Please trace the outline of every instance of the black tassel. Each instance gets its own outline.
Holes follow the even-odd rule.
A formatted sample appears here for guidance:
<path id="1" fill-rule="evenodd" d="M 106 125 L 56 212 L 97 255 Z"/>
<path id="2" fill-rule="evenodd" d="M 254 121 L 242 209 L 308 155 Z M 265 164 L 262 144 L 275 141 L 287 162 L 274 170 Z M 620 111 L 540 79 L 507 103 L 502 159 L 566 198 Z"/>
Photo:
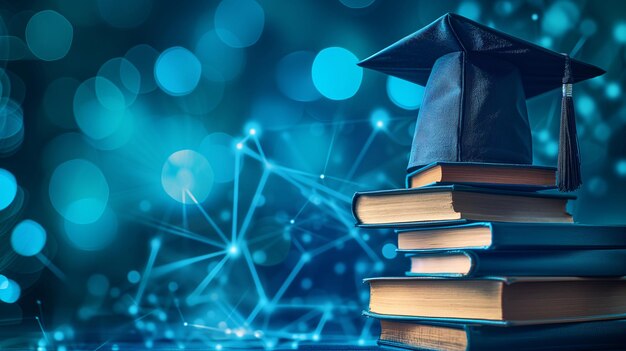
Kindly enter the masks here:
<path id="1" fill-rule="evenodd" d="M 582 183 L 580 165 L 580 156 L 579 151 L 574 108 L 572 96 L 572 85 L 574 81 L 570 64 L 570 59 L 568 55 L 565 55 L 565 70 L 563 80 L 563 92 L 561 110 L 560 135 L 559 143 L 558 164 L 558 176 L 557 185 L 559 190 L 563 192 L 569 192 L 578 189 Z"/>

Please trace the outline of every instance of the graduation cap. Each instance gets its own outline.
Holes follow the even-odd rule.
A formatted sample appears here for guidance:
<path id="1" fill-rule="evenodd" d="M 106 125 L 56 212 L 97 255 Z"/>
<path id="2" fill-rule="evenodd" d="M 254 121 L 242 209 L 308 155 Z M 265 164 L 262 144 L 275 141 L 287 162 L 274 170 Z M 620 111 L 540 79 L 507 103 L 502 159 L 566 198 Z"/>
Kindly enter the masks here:
<path id="1" fill-rule="evenodd" d="M 574 191 L 581 183 L 579 154 L 572 97 L 572 84 L 604 74 L 604 70 L 514 37 L 455 14 L 446 14 L 429 25 L 362 61 L 358 64 L 426 87 L 417 121 L 408 168 L 409 172 L 433 162 L 474 162 L 520 164 L 532 164 L 532 139 L 525 100 L 562 86 L 563 92 L 558 162 L 558 186 L 561 191 Z"/>

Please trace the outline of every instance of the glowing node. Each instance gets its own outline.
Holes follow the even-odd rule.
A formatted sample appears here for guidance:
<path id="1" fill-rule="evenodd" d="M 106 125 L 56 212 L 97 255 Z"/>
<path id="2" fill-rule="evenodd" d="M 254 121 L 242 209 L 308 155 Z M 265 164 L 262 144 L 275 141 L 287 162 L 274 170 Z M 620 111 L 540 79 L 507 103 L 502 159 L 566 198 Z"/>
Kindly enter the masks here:
<path id="1" fill-rule="evenodd" d="M 17 194 L 17 182 L 13 174 L 6 170 L 0 168 L 0 189 L 3 189 L 0 192 L 0 211 L 1 211 L 8 207 L 12 203 L 15 198 Z"/>
<path id="2" fill-rule="evenodd" d="M 164 51 L 157 59 L 154 70 L 155 79 L 159 87 L 168 94 L 174 96 L 186 95 L 192 92 L 197 86 L 200 80 L 202 70 L 200 62 L 192 52 L 182 47 L 173 47 Z"/>
<path id="3" fill-rule="evenodd" d="M 384 126 L 384 122 L 380 120 L 376 122 L 376 126 L 379 128 L 383 128 Z"/>
<path id="4" fill-rule="evenodd" d="M 243 149 L 243 144 L 240 142 L 236 144 L 236 149 L 240 150 Z"/>
<path id="5" fill-rule="evenodd" d="M 320 174 L 319 178 L 321 179 L 325 179 L 325 174 Z"/>
<path id="6" fill-rule="evenodd" d="M 358 58 L 351 52 L 346 49 L 339 47 L 332 47 L 321 50 L 317 55 L 314 60 L 311 72 L 314 85 L 321 94 L 331 100 L 344 100 L 350 98 L 356 94 L 360 87 L 363 73 L 361 67 L 357 66 Z"/>
<path id="7" fill-rule="evenodd" d="M 309 253 L 303 253 L 301 257 L 302 261 L 305 262 L 309 262 L 311 259 L 311 254 Z"/>
<path id="8" fill-rule="evenodd" d="M 256 135 L 256 129 L 252 128 L 250 129 L 249 130 L 249 134 L 252 135 Z"/>
<path id="9" fill-rule="evenodd" d="M 183 325 L 186 327 L 189 325 L 188 322 L 184 322 Z"/>
<path id="10" fill-rule="evenodd" d="M 621 89 L 618 83 L 614 82 L 612 82 L 607 85 L 606 90 L 606 94 L 609 99 L 614 99 L 618 98 L 621 94 Z"/>
<path id="11" fill-rule="evenodd" d="M 363 346 L 365 344 L 365 340 L 363 339 L 358 339 L 358 344 L 359 346 Z"/>
<path id="12" fill-rule="evenodd" d="M 232 333 L 232 329 L 228 328 L 227 327 L 224 331 L 225 334 L 227 335 L 231 335 Z"/>
<path id="13" fill-rule="evenodd" d="M 387 93 L 391 101 L 396 105 L 407 110 L 414 110 L 419 108 L 422 102 L 424 91 L 424 87 L 402 79 L 390 75 L 387 80 Z"/>
<path id="14" fill-rule="evenodd" d="M 292 218 L 290 221 L 290 224 L 294 224 L 295 222 L 294 218 L 293 220 Z"/>
<path id="15" fill-rule="evenodd" d="M 230 245 L 230 248 L 229 246 L 228 251 L 231 256 L 235 256 L 238 255 L 239 251 L 239 250 L 237 246 L 233 244 L 234 245 Z"/>
<path id="16" fill-rule="evenodd" d="M 138 306 L 134 304 L 130 306 L 129 306 L 128 310 L 129 314 L 134 315 L 136 315 L 138 312 Z"/>
<path id="17" fill-rule="evenodd" d="M 132 284 L 136 284 L 140 281 L 141 277 L 141 276 L 139 272 L 135 270 L 132 270 L 128 272 L 127 276 L 127 280 Z"/>
<path id="18" fill-rule="evenodd" d="M 619 22 L 619 23 L 615 25 L 613 33 L 615 40 L 620 43 L 626 43 L 626 22 Z"/>
<path id="19" fill-rule="evenodd" d="M 626 160 L 622 159 L 623 160 L 618 160 L 615 165 L 615 169 L 618 175 L 622 177 L 626 176 Z M 1 287 L 1 282 L 0 284 L 0 289 Z"/>
<path id="20" fill-rule="evenodd" d="M 204 156 L 197 152 L 192 150 L 181 150 L 169 156 L 163 167 L 161 179 L 163 188 L 169 196 L 181 203 L 186 204 L 198 202 L 203 202 L 208 196 L 213 186 L 214 175 L 211 167 L 208 161 Z"/>
<path id="21" fill-rule="evenodd" d="M 531 16 L 531 18 L 533 21 L 537 21 L 539 19 L 539 15 L 537 13 L 533 13 Z"/>
<path id="22" fill-rule="evenodd" d="M 57 12 L 50 10 L 46 10 L 37 13 L 31 17 L 26 27 L 25 34 L 27 44 L 32 53 L 38 58 L 42 60 L 49 61 L 57 60 L 65 57 L 69 50 L 73 39 L 73 28 L 71 24 L 67 19 Z"/>
<path id="23" fill-rule="evenodd" d="M 259 338 L 263 337 L 263 332 L 259 330 L 254 331 L 254 334 L 253 334 L 255 338 Z"/>
<path id="24" fill-rule="evenodd" d="M 320 339 L 320 334 L 316 333 L 314 335 L 313 333 L 312 340 L 315 341 L 319 341 Z"/>
<path id="25" fill-rule="evenodd" d="M 223 349 L 223 346 L 220 344 L 216 344 L 215 346 L 215 350 L 219 351 Z"/>
<path id="26" fill-rule="evenodd" d="M 240 338 L 242 338 L 245 334 L 245 330 L 243 328 L 239 328 L 235 330 L 235 335 Z"/>
<path id="27" fill-rule="evenodd" d="M 23 256 L 33 256 L 39 253 L 43 248 L 46 242 L 46 230 L 39 224 L 32 220 L 22 220 L 13 230 L 11 237 L 11 245 L 16 253 Z"/>

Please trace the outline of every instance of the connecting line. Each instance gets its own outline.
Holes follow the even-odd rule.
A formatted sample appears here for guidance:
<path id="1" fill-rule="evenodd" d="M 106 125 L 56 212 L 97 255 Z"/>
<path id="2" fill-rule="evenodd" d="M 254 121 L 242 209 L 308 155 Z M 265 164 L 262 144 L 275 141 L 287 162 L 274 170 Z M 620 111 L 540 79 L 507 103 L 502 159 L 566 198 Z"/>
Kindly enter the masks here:
<path id="1" fill-rule="evenodd" d="M 268 170 L 264 170 L 255 192 L 253 196 L 245 218 L 239 231 L 238 237 L 238 241 L 240 244 L 243 240 L 252 219 L 252 217 L 257 207 L 257 199 L 264 189 L 268 179 L 270 173 Z"/>
<path id="2" fill-rule="evenodd" d="M 66 275 L 55 265 L 44 255 L 42 253 L 38 253 L 36 256 L 39 261 L 46 266 L 47 266 L 50 271 L 58 278 L 63 281 L 66 281 L 67 279 Z"/>
<path id="3" fill-rule="evenodd" d="M 326 323 L 331 316 L 332 315 L 329 310 L 325 310 L 321 317 L 319 322 L 314 332 L 314 338 L 315 336 L 319 337 Z"/>
<path id="4" fill-rule="evenodd" d="M 375 319 L 371 318 L 366 318 L 366 320 L 361 333 L 360 335 L 360 339 L 362 340 L 366 340 L 364 339 L 372 334 L 369 333 L 373 320 Z"/>
<path id="5" fill-rule="evenodd" d="M 153 273 L 153 277 L 159 277 L 165 275 L 174 271 L 188 266 L 192 264 L 226 254 L 228 251 L 225 250 L 198 256 L 188 258 L 173 262 L 154 268 Z"/>
<path id="6" fill-rule="evenodd" d="M 173 293 L 170 289 L 170 295 L 172 296 L 174 304 L 177 310 L 181 320 L 185 325 L 187 323 L 180 308 L 179 299 L 173 295 Z"/>
<path id="7" fill-rule="evenodd" d="M 135 299 L 137 307 L 139 306 L 149 278 L 157 255 L 161 245 L 160 239 L 156 238 L 151 240 L 151 251 L 139 286 Z"/>
<path id="8" fill-rule="evenodd" d="M 242 245 L 242 251 L 255 285 L 256 290 L 259 297 L 259 300 L 263 301 L 267 301 L 267 296 L 263 286 L 261 282 L 257 271 L 252 259 L 247 245 Z"/>
<path id="9" fill-rule="evenodd" d="M 571 57 L 575 57 L 582 48 L 588 38 L 587 36 L 582 36 L 578 41 L 575 46 L 572 50 L 569 55 Z"/>
<path id="10" fill-rule="evenodd" d="M 195 197 L 190 191 L 186 189 L 186 191 L 188 195 L 192 200 L 197 207 L 198 209 L 207 221 L 211 226 L 218 234 L 226 244 L 228 244 L 228 240 L 225 235 L 224 233 L 208 214 L 200 204 Z"/>
<path id="11" fill-rule="evenodd" d="M 152 314 L 157 310 L 155 309 L 127 323 L 117 328 L 116 332 L 129 330 L 128 326 L 132 325 L 148 316 Z M 92 351 L 97 351 L 110 342 L 116 338 L 112 337 L 105 341 Z"/>
<path id="12" fill-rule="evenodd" d="M 288 174 L 277 169 L 274 173 L 278 175 L 283 179 L 287 181 L 295 186 L 300 190 L 310 190 L 303 187 L 303 184 L 311 188 L 327 194 L 342 201 L 347 203 L 351 203 L 352 201 L 351 197 L 345 195 L 339 192 L 329 188 L 309 179 L 305 179 Z M 299 184 L 298 182 L 303 183 Z"/>
<path id="13" fill-rule="evenodd" d="M 334 125 L 333 128 L 333 132 L 330 143 L 325 162 L 322 174 L 325 174 L 326 172 L 329 161 L 334 144 L 336 135 L 338 130 L 337 125 Z"/>
<path id="14" fill-rule="evenodd" d="M 40 319 L 37 315 L 35 318 L 46 341 L 47 344 L 49 341 L 46 331 L 45 331 Z"/>
<path id="15" fill-rule="evenodd" d="M 294 267 L 289 275 L 285 280 L 280 288 L 274 296 L 270 304 L 275 305 L 282 297 L 293 281 L 304 265 L 307 261 L 302 257 Z"/>
<path id="16" fill-rule="evenodd" d="M 310 251 L 311 256 L 316 256 L 325 252 L 335 247 L 339 244 L 346 242 L 353 238 L 353 236 L 348 234 L 342 237 L 338 238 L 319 247 L 315 249 Z"/>
<path id="17" fill-rule="evenodd" d="M 256 146 L 263 160 L 264 161 L 266 162 L 267 160 L 262 148 L 258 139 L 255 134 L 252 138 L 253 139 Z"/>
<path id="18" fill-rule="evenodd" d="M 354 240 L 358 243 L 369 257 L 375 262 L 380 262 L 380 259 L 368 245 L 364 242 L 362 238 L 357 235 L 353 236 Z"/>
<path id="19" fill-rule="evenodd" d="M 373 129 L 371 133 L 361 150 L 351 168 L 348 173 L 346 177 L 346 179 L 352 179 L 353 176 L 356 171 L 360 165 L 365 155 L 369 149 L 374 139 L 377 134 L 377 129 Z"/>
<path id="20" fill-rule="evenodd" d="M 196 241 L 223 249 L 226 247 L 224 244 L 211 240 L 192 232 L 170 225 L 166 223 L 159 223 L 157 222 L 153 223 L 149 220 L 142 220 L 137 222 L 149 227 L 157 229 L 159 232 L 179 236 L 188 239 Z"/>
<path id="21" fill-rule="evenodd" d="M 234 243 L 236 242 L 237 231 L 238 213 L 239 190 L 240 166 L 241 158 L 240 153 L 236 153 L 235 156 L 234 184 L 233 197 L 233 208 L 232 212 L 233 214 L 231 232 L 231 242 Z"/>
<path id="22" fill-rule="evenodd" d="M 229 257 L 227 254 L 219 262 L 209 273 L 205 278 L 187 298 L 188 303 L 194 303 L 202 291 L 208 286 L 225 264 Z"/>

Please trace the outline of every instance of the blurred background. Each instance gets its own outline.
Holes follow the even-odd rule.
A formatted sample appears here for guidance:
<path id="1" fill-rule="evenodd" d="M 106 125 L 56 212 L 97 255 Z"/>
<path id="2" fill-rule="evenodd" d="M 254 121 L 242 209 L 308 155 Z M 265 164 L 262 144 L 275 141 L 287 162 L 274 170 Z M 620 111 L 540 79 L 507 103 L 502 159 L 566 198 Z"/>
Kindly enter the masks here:
<path id="1" fill-rule="evenodd" d="M 505 32 L 604 68 L 606 75 L 577 85 L 574 93 L 582 155 L 584 183 L 570 209 L 579 223 L 623 223 L 626 209 L 626 104 L 623 97 L 626 32 L 626 2 L 569 0 L 425 1 L 340 0 L 277 1 L 25 0 L 0 3 L 0 346 L 63 350 L 79 347 L 118 351 L 126 342 L 150 348 L 165 344 L 181 348 L 193 344 L 219 350 L 233 344 L 296 348 L 303 342 L 373 343 L 378 328 L 359 314 L 369 301 L 363 277 L 401 274 L 405 268 L 402 258 L 396 258 L 394 234 L 388 231 L 364 231 L 356 229 L 349 209 L 354 191 L 403 187 L 409 148 L 424 88 L 360 68 L 355 63 L 452 11 Z M 560 90 L 527 101 L 533 132 L 535 165 L 556 165 Z"/>

